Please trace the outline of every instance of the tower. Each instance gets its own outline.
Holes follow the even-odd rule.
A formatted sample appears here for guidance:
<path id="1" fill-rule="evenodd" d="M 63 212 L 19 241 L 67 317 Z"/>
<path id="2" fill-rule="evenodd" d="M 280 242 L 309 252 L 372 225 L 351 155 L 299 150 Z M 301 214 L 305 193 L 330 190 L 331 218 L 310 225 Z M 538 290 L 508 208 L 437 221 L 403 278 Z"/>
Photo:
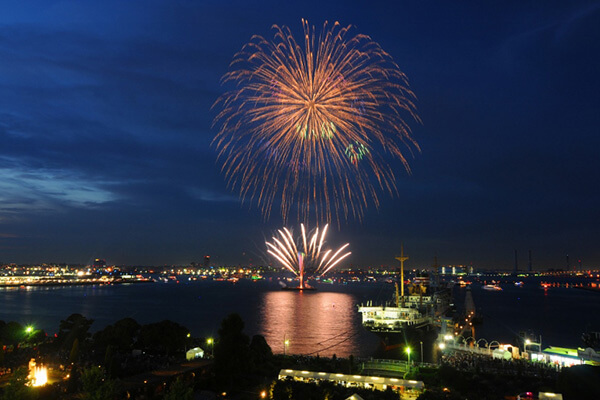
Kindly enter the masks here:
<path id="1" fill-rule="evenodd" d="M 532 272 L 532 252 L 530 249 L 528 252 L 529 259 L 528 266 L 528 271 L 531 272 Z"/>
<path id="2" fill-rule="evenodd" d="M 516 274 L 518 271 L 518 254 L 516 248 L 514 251 L 514 273 Z"/>

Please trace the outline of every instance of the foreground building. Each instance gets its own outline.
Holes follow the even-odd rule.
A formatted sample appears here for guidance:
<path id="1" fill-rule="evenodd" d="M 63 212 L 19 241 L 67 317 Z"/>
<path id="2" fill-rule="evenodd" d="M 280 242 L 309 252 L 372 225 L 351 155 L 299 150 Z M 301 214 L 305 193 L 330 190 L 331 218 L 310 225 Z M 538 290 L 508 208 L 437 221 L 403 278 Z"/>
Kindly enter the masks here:
<path id="1" fill-rule="evenodd" d="M 280 380 L 291 379 L 304 382 L 312 383 L 316 383 L 328 381 L 347 387 L 354 387 L 384 391 L 390 388 L 395 391 L 405 394 L 412 395 L 420 394 L 424 390 L 424 385 L 422 381 L 408 380 L 393 378 L 376 376 L 350 375 L 338 373 L 303 371 L 287 369 L 281 369 L 278 378 Z"/>

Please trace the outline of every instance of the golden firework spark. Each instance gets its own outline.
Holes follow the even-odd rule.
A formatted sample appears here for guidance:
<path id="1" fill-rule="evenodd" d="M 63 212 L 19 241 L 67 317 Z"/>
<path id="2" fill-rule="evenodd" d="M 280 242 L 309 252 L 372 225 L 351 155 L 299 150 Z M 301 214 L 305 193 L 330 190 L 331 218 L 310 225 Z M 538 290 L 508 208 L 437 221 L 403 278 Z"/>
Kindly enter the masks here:
<path id="1" fill-rule="evenodd" d="M 277 259 L 281 265 L 303 280 L 303 276 L 307 273 L 313 275 L 324 275 L 337 265 L 344 259 L 349 256 L 351 252 L 342 253 L 350 245 L 347 243 L 334 252 L 330 249 L 326 250 L 323 249 L 324 242 L 328 228 L 327 224 L 320 233 L 318 227 L 309 239 L 304 224 L 301 224 L 301 236 L 297 243 L 293 236 L 291 231 L 286 228 L 282 230 L 278 230 L 279 238 L 273 236 L 273 243 L 266 242 L 267 248 L 267 252 Z"/>
<path id="2" fill-rule="evenodd" d="M 280 207 L 284 222 L 295 207 L 300 221 L 314 218 L 318 220 L 347 219 L 351 216 L 360 219 L 370 203 L 379 207 L 378 190 L 396 194 L 394 171 L 384 159 L 390 155 L 399 159 L 410 174 L 410 169 L 403 152 L 419 148 L 404 117 L 408 116 L 419 122 L 414 103 L 414 94 L 408 87 L 407 79 L 388 53 L 366 35 L 349 35 L 350 26 L 343 28 L 336 21 L 331 28 L 325 23 L 322 32 L 316 37 L 315 29 L 303 19 L 304 47 L 297 43 L 289 28 L 274 26 L 274 39 L 270 41 L 255 35 L 233 59 L 230 72 L 224 75 L 223 82 L 237 82 L 237 88 L 223 95 L 215 104 L 221 108 L 214 122 L 220 129 L 214 140 L 229 186 L 245 200 L 258 204 L 265 217 L 269 216 L 273 207 Z"/>

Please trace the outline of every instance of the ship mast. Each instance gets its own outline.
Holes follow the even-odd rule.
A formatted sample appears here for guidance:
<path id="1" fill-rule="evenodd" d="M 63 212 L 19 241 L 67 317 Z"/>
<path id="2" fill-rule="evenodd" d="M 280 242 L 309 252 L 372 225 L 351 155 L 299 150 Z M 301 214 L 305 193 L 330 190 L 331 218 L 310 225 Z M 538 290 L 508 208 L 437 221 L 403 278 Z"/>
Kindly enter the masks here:
<path id="1" fill-rule="evenodd" d="M 403 308 L 404 306 L 404 261 L 408 260 L 409 258 L 410 257 L 404 255 L 403 248 L 403 244 L 401 244 L 401 256 L 395 258 L 400 261 L 401 265 L 401 304 Z"/>

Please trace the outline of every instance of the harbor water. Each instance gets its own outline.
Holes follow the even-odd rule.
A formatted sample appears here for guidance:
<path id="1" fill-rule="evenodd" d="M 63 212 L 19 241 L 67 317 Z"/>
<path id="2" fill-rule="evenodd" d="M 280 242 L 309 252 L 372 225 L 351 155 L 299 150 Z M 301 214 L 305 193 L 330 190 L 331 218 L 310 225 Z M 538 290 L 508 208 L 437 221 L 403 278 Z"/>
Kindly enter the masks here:
<path id="1" fill-rule="evenodd" d="M 222 319 L 232 312 L 240 314 L 246 325 L 245 332 L 249 335 L 262 334 L 275 352 L 280 353 L 346 357 L 370 357 L 377 353 L 381 338 L 362 327 L 357 305 L 368 301 L 381 302 L 392 299 L 393 285 L 381 283 L 320 284 L 315 292 L 282 291 L 277 281 L 264 280 L 255 282 L 242 280 L 234 284 L 228 282 L 202 281 L 90 286 L 11 288 L 0 288 L 0 320 L 31 324 L 51 335 L 57 332 L 60 321 L 73 313 L 79 313 L 94 320 L 91 330 L 96 331 L 125 317 L 130 317 L 143 324 L 169 319 L 187 327 L 196 337 L 216 337 Z M 501 284 L 503 291 L 485 291 L 478 282 L 472 285 L 471 290 L 475 305 L 483 317 L 483 322 L 475 327 L 474 334 L 477 339 L 484 338 L 488 341 L 511 342 L 522 331 L 529 331 L 542 336 L 543 346 L 581 347 L 581 334 L 588 329 L 598 329 L 596 318 L 600 313 L 600 293 L 561 286 L 541 289 L 539 279 L 530 278 L 521 288 L 509 283 Z M 459 311 L 467 289 L 456 286 L 452 291 Z M 426 361 L 432 358 L 434 344 L 427 339 L 424 351 Z M 417 343 L 412 357 L 420 357 L 420 350 Z M 395 358 L 403 358 L 403 354 L 398 351 Z"/>

